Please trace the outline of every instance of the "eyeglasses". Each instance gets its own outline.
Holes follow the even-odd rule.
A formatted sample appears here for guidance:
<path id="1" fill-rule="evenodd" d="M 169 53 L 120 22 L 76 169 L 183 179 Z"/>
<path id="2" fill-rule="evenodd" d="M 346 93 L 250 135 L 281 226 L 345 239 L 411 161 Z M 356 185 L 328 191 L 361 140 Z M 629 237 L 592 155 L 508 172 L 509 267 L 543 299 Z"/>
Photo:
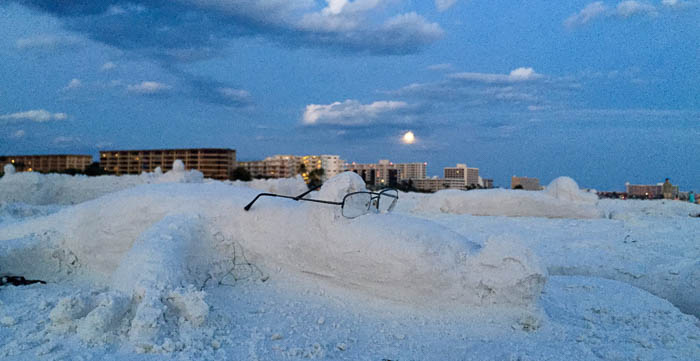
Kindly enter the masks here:
<path id="1" fill-rule="evenodd" d="M 340 205 L 342 215 L 347 218 L 355 218 L 368 213 L 374 209 L 377 213 L 384 213 L 392 211 L 395 206 L 398 199 L 398 190 L 389 188 L 378 192 L 361 191 L 349 193 L 343 197 L 342 202 L 329 201 L 305 198 L 302 198 L 312 191 L 321 187 L 319 186 L 309 190 L 296 197 L 282 195 L 271 193 L 260 193 L 248 204 L 243 209 L 249 211 L 252 206 L 260 197 L 265 196 L 277 197 L 291 199 L 298 201 L 307 201 L 311 202 L 335 205 Z"/>

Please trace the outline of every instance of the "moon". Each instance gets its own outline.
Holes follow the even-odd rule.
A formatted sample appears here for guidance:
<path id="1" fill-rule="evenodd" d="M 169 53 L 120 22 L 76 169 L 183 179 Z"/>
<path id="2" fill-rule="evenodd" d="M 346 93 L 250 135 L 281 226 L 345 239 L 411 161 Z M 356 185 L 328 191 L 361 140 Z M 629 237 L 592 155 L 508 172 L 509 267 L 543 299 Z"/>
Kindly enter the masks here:
<path id="1" fill-rule="evenodd" d="M 402 140 L 402 142 L 406 144 L 412 144 L 414 143 L 416 139 L 414 134 L 412 131 L 408 131 L 403 135 Z"/>

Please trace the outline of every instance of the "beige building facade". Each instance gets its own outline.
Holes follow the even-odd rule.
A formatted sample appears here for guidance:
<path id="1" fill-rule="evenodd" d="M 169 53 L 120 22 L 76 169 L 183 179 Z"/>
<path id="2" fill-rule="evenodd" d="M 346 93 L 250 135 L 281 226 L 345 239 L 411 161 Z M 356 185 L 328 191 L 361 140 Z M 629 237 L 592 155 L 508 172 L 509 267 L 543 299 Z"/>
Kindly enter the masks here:
<path id="1" fill-rule="evenodd" d="M 105 150 L 100 152 L 100 167 L 104 170 L 117 175 L 128 174 L 139 174 L 143 172 L 152 172 L 159 167 L 165 172 L 172 169 L 173 162 L 178 159 L 183 161 L 186 169 L 194 169 L 202 172 L 205 177 L 221 180 L 225 180 L 229 178 L 231 171 L 236 167 L 236 151 L 228 148 L 185 148 L 181 149 L 128 150 Z"/>
<path id="2" fill-rule="evenodd" d="M 343 172 L 343 162 L 338 155 L 307 155 L 303 156 L 289 155 L 275 155 L 259 161 L 253 161 L 239 162 L 238 165 L 244 168 L 255 178 L 286 178 L 293 177 L 300 173 L 307 182 L 308 178 L 310 172 L 316 169 L 324 169 L 324 180 L 332 177 Z"/>
<path id="3" fill-rule="evenodd" d="M 658 184 L 654 185 L 638 185 L 626 183 L 626 193 L 632 197 L 654 199 L 663 197 L 663 183 Z M 673 186 L 672 197 L 675 198 L 679 195 L 679 186 Z"/>
<path id="4" fill-rule="evenodd" d="M 92 155 L 76 155 L 60 154 L 58 155 L 12 155 L 0 156 L 0 172 L 5 164 L 12 164 L 18 172 L 29 171 L 45 173 L 56 172 L 61 172 L 69 170 L 75 170 L 84 171 L 93 161 Z"/>
<path id="5" fill-rule="evenodd" d="M 444 179 L 462 179 L 465 186 L 483 186 L 480 181 L 478 168 L 470 168 L 465 164 L 458 164 L 454 167 L 448 167 L 444 168 Z"/>
<path id="6" fill-rule="evenodd" d="M 544 188 L 541 186 L 538 178 L 526 177 L 522 177 L 512 176 L 511 181 L 511 189 L 518 189 L 538 191 Z"/>

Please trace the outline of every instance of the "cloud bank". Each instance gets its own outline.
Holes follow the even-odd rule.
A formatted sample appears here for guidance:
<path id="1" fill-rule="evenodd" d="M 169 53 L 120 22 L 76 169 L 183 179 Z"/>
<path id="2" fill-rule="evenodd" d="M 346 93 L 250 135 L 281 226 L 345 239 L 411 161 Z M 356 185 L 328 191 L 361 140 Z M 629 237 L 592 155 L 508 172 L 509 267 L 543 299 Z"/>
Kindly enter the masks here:
<path id="1" fill-rule="evenodd" d="M 620 1 L 616 6 L 611 7 L 600 1 L 594 2 L 587 5 L 580 11 L 571 15 L 563 22 L 565 26 L 570 29 L 588 24 L 594 20 L 605 17 L 609 18 L 626 19 L 638 16 L 645 16 L 650 18 L 654 18 L 663 15 L 662 8 L 671 8 L 676 9 L 691 8 L 693 3 L 687 1 L 673 0 L 662 0 L 660 7 L 648 2 L 633 0 Z"/>
<path id="2" fill-rule="evenodd" d="M 2 120 L 6 123 L 13 123 L 26 121 L 42 123 L 43 122 L 48 122 L 54 120 L 63 120 L 67 119 L 67 113 L 51 113 L 43 109 L 38 110 L 32 110 L 3 115 L 0 115 L 0 120 Z"/>
<path id="3" fill-rule="evenodd" d="M 511 71 L 509 74 L 501 74 L 479 73 L 468 72 L 456 73 L 450 75 L 450 78 L 458 80 L 488 83 L 513 83 L 530 81 L 542 78 L 542 75 L 535 72 L 533 68 L 529 67 L 527 68 L 521 67 Z"/>
<path id="4" fill-rule="evenodd" d="M 335 102 L 327 105 L 311 104 L 307 105 L 304 113 L 302 117 L 302 124 L 309 126 L 322 125 L 327 125 L 351 127 L 372 125 L 377 124 L 407 124 L 415 121 L 415 116 L 420 110 L 415 106 L 402 101 L 378 101 L 368 104 L 363 104 L 356 100 L 346 100 L 343 102 Z"/>
<path id="5" fill-rule="evenodd" d="M 132 93 L 152 95 L 157 94 L 161 94 L 166 92 L 172 89 L 172 86 L 163 83 L 152 81 L 144 81 L 138 84 L 128 85 L 127 87 L 127 91 Z"/>
<path id="6" fill-rule="evenodd" d="M 194 61 L 215 56 L 230 39 L 255 35 L 288 46 L 339 49 L 345 51 L 379 54 L 401 54 L 414 53 L 437 40 L 443 35 L 443 31 L 438 24 L 429 22 L 415 11 L 391 15 L 381 20 L 389 1 L 375 0 L 326 0 L 327 6 L 317 10 L 314 0 L 232 0 L 228 1 L 212 0 L 186 0 L 170 1 L 120 0 L 85 2 L 63 2 L 39 0 L 16 1 L 22 4 L 61 17 L 69 29 L 85 34 L 92 39 L 125 50 L 139 51 L 150 56 L 177 62 Z"/>
<path id="7" fill-rule="evenodd" d="M 178 87 L 191 89 L 182 92 L 205 102 L 234 107 L 244 107 L 253 103 L 250 94 L 234 85 L 190 75 L 180 70 L 184 64 L 220 57 L 235 39 L 257 37 L 285 47 L 323 49 L 328 51 L 380 55 L 398 55 L 418 53 L 441 38 L 444 32 L 440 26 L 415 12 L 391 13 L 392 0 L 326 0 L 322 7 L 315 0 L 150 0 L 60 1 L 32 0 L 11 0 L 21 5 L 60 18 L 66 29 L 80 34 L 89 39 L 121 50 L 141 58 L 151 59 L 179 78 Z M 47 35 L 34 38 L 21 39 L 16 43 L 19 49 L 43 48 L 77 42 L 79 38 L 63 38 Z M 129 85 L 127 91 L 139 94 L 164 94 L 170 90 L 167 85 L 153 82 Z M 116 65 L 110 61 L 102 66 L 101 71 L 113 70 Z"/>

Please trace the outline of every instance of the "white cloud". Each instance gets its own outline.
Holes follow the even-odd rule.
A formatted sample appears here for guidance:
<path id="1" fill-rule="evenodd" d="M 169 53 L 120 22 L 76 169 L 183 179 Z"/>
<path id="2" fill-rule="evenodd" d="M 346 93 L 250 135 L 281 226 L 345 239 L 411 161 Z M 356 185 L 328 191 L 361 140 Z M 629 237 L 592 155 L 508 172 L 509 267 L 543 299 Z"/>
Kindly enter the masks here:
<path id="1" fill-rule="evenodd" d="M 511 71 L 508 77 L 514 81 L 521 81 L 532 80 L 541 77 L 541 75 L 536 73 L 533 68 L 529 67 L 527 68 L 521 67 Z"/>
<path id="2" fill-rule="evenodd" d="M 409 12 L 411 13 L 400 14 L 388 19 L 382 26 L 383 30 L 387 31 L 391 34 L 402 37 L 419 37 L 429 39 L 431 42 L 441 37 L 445 33 L 437 23 L 430 23 L 423 17 L 414 12 Z"/>
<path id="3" fill-rule="evenodd" d="M 319 12 L 307 13 L 298 21 L 296 26 L 302 38 L 311 39 L 317 44 L 325 44 L 355 51 L 368 51 L 378 53 L 408 53 L 417 51 L 422 47 L 435 41 L 443 36 L 444 32 L 438 24 L 430 22 L 420 15 L 414 12 L 399 14 L 387 19 L 382 23 L 372 23 L 369 19 L 376 19 L 377 8 L 385 1 L 375 0 L 365 0 L 352 2 L 341 0 L 328 0 L 328 6 Z"/>
<path id="4" fill-rule="evenodd" d="M 454 69 L 454 67 L 452 64 L 446 63 L 442 63 L 444 64 L 437 64 L 431 65 L 427 67 L 428 70 L 439 71 L 448 71 Z"/>
<path id="5" fill-rule="evenodd" d="M 250 97 L 250 93 L 248 91 L 244 90 L 229 88 L 218 88 L 219 93 L 224 96 L 228 98 L 235 99 L 246 99 Z"/>
<path id="6" fill-rule="evenodd" d="M 662 5 L 668 7 L 679 9 L 686 8 L 691 8 L 696 7 L 700 4 L 697 0 L 695 1 L 672 0 L 671 0 L 662 0 Z"/>
<path id="7" fill-rule="evenodd" d="M 58 136 L 53 139 L 53 144 L 57 145 L 61 145 L 75 143 L 79 141 L 79 138 L 68 136 Z"/>
<path id="8" fill-rule="evenodd" d="M 76 89 L 81 87 L 82 86 L 82 82 L 78 79 L 77 78 L 73 78 L 63 89 L 64 91 Z"/>
<path id="9" fill-rule="evenodd" d="M 348 4 L 348 0 L 326 0 L 328 4 L 327 7 L 321 11 L 325 14 L 330 14 L 337 15 L 341 13 L 344 7 Z"/>
<path id="10" fill-rule="evenodd" d="M 469 72 L 455 73 L 450 75 L 449 77 L 456 80 L 460 80 L 489 83 L 515 83 L 535 80 L 543 77 L 543 75 L 536 73 L 532 67 L 521 67 L 511 71 L 508 75 L 504 74 L 479 73 Z"/>
<path id="11" fill-rule="evenodd" d="M 18 49 L 25 50 L 30 50 L 34 49 L 39 50 L 54 50 L 60 48 L 68 47 L 76 45 L 81 42 L 79 38 L 74 36 L 63 36 L 57 35 L 44 34 L 23 38 L 16 40 L 16 45 Z"/>
<path id="12" fill-rule="evenodd" d="M 453 6 L 456 2 L 458 0 L 435 0 L 435 4 L 438 11 L 444 11 L 448 9 Z"/>
<path id="13" fill-rule="evenodd" d="M 343 14 L 364 13 L 375 9 L 388 1 L 384 0 L 356 0 L 351 2 L 347 0 L 326 0 L 328 6 L 322 10 L 322 13 L 327 14 L 336 15 Z"/>
<path id="14" fill-rule="evenodd" d="M 27 121 L 40 122 L 47 122 L 53 120 L 62 120 L 67 119 L 67 115 L 64 113 L 51 113 L 43 109 L 38 110 L 32 110 L 3 115 L 0 115 L 0 120 L 6 120 L 6 123 L 13 122 Z"/>
<path id="15" fill-rule="evenodd" d="M 253 101 L 250 93 L 246 90 L 238 89 L 227 87 L 219 87 L 214 89 L 218 94 L 212 96 L 215 98 L 220 98 L 219 104 L 235 106 L 239 106 L 243 107 L 248 105 L 252 105 Z"/>
<path id="16" fill-rule="evenodd" d="M 598 1 L 587 5 L 584 9 L 577 13 L 572 15 L 564 21 L 564 25 L 570 28 L 577 26 L 586 24 L 596 18 L 603 16 L 608 12 L 608 8 L 602 1 Z"/>
<path id="17" fill-rule="evenodd" d="M 115 63 L 110 61 L 102 65 L 101 70 L 102 71 L 108 71 L 113 69 L 116 68 L 116 64 Z"/>
<path id="18" fill-rule="evenodd" d="M 621 18 L 629 18 L 638 15 L 644 15 L 654 17 L 659 15 L 658 9 L 650 3 L 633 0 L 621 1 L 615 8 L 610 8 L 601 1 L 594 2 L 589 4 L 579 12 L 572 15 L 564 21 L 564 25 L 569 28 L 584 25 L 597 18 L 613 16 Z M 677 0 L 662 0 L 662 5 L 670 7 L 680 7 L 688 2 Z"/>
<path id="19" fill-rule="evenodd" d="M 171 90 L 172 86 L 166 84 L 153 81 L 144 81 L 139 84 L 129 85 L 127 87 L 127 91 L 134 93 L 145 94 L 157 94 L 165 92 Z"/>
<path id="20" fill-rule="evenodd" d="M 124 6 L 115 5 L 111 5 L 108 9 L 106 13 L 109 15 L 124 15 L 130 13 L 141 13 L 147 10 L 143 5 L 136 5 L 128 4 Z"/>
<path id="21" fill-rule="evenodd" d="M 11 138 L 17 139 L 22 138 L 26 135 L 26 132 L 23 130 L 17 130 L 16 132 L 12 133 Z"/>
<path id="22" fill-rule="evenodd" d="M 308 125 L 317 125 L 324 124 L 350 126 L 357 126 L 366 125 L 374 123 L 393 123 L 400 122 L 395 117 L 405 111 L 409 111 L 413 108 L 408 104 L 402 101 L 377 101 L 370 104 L 362 104 L 356 100 L 347 100 L 343 102 L 336 102 L 326 105 L 313 104 L 307 105 L 302 120 L 303 124 Z"/>
<path id="23" fill-rule="evenodd" d="M 628 17 L 640 14 L 644 15 L 653 16 L 659 15 L 656 9 L 653 5 L 647 3 L 643 3 L 633 0 L 627 0 L 629 1 L 624 1 L 618 4 L 616 11 L 619 16 Z"/>

